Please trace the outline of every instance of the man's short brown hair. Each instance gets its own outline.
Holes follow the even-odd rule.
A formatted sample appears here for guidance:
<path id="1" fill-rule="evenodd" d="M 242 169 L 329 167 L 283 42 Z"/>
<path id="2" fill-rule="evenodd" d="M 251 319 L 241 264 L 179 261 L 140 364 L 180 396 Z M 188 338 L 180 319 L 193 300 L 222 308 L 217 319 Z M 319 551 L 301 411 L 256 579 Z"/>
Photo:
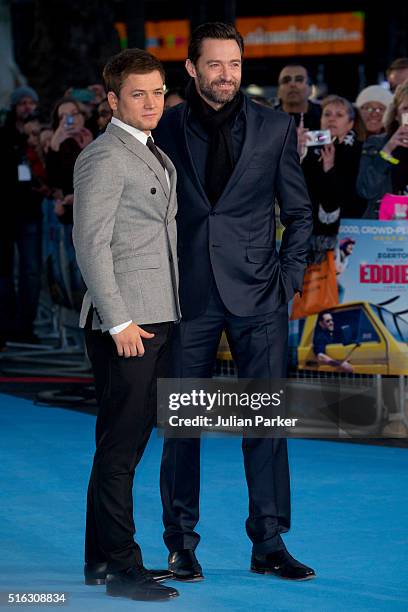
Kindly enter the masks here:
<path id="1" fill-rule="evenodd" d="M 131 49 L 126 49 L 109 59 L 103 70 L 103 79 L 106 92 L 113 91 L 119 97 L 122 86 L 127 77 L 131 74 L 146 74 L 157 71 L 161 74 L 164 83 L 165 77 L 165 72 L 162 63 L 154 56 L 145 50 L 135 48 Z"/>

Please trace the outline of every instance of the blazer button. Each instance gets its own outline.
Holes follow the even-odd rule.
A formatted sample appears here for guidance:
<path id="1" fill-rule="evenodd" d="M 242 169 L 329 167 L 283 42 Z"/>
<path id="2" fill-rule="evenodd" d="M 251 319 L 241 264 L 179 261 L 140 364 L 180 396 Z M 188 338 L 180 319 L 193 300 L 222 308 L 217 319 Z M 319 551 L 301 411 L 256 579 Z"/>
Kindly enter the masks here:
<path id="1" fill-rule="evenodd" d="M 154 195 L 156 192 L 156 188 L 154 187 L 152 187 L 150 191 L 152 192 L 150 193 Z"/>

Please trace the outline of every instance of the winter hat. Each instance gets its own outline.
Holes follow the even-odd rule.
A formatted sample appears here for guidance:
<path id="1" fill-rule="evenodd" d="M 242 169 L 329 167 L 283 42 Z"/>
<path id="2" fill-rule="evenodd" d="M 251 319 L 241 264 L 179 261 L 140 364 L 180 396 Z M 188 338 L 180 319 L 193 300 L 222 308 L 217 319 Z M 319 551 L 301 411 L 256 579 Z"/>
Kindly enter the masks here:
<path id="1" fill-rule="evenodd" d="M 17 88 L 12 92 L 11 97 L 11 105 L 16 106 L 24 97 L 29 97 L 38 103 L 39 101 L 39 97 L 36 91 L 32 88 L 28 86 L 22 86 Z"/>
<path id="2" fill-rule="evenodd" d="M 393 99 L 393 95 L 391 92 L 379 85 L 373 85 L 363 89 L 359 94 L 356 100 L 355 104 L 359 109 L 365 104 L 369 102 L 377 102 L 383 104 L 387 108 L 391 103 Z"/>

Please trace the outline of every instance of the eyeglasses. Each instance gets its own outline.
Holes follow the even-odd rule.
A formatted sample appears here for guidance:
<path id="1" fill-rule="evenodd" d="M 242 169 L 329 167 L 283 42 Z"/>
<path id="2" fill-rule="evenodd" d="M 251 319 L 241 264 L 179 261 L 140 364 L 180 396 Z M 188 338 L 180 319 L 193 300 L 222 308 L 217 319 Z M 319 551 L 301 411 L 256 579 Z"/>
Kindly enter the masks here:
<path id="1" fill-rule="evenodd" d="M 288 76 L 283 76 L 279 81 L 279 85 L 283 85 L 288 84 L 293 81 L 296 83 L 304 83 L 307 79 L 307 77 L 303 75 L 294 75 L 296 76 L 286 75 Z"/>
<path id="2" fill-rule="evenodd" d="M 369 107 L 362 106 L 361 109 L 361 111 L 371 114 L 383 114 L 385 110 L 384 108 L 379 107 L 367 106 Z"/>

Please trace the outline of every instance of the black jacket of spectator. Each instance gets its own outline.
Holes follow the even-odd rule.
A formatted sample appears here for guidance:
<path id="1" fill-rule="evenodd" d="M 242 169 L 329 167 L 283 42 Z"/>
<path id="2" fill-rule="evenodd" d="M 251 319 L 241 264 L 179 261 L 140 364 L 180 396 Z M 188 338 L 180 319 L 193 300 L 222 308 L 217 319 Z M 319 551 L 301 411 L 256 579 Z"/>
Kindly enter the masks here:
<path id="1" fill-rule="evenodd" d="M 50 148 L 46 158 L 46 166 L 49 183 L 52 188 L 61 189 L 64 195 L 73 194 L 73 173 L 75 162 L 82 149 L 74 138 L 69 138 L 62 142 L 58 151 L 54 151 Z"/>
<path id="2" fill-rule="evenodd" d="M 26 153 L 27 149 L 27 141 L 25 135 L 16 130 L 14 113 L 10 112 L 3 127 L 0 131 L 0 166 L 2 174 L 2 222 L 5 228 L 7 220 L 17 222 L 19 220 L 32 221 L 41 219 L 41 204 L 44 197 L 34 189 L 39 186 L 34 178 L 29 181 L 18 181 L 18 168 L 20 164 L 28 164 Z"/>
<path id="3" fill-rule="evenodd" d="M 306 113 L 303 113 L 303 121 L 304 127 L 310 130 L 320 130 L 320 120 L 322 111 L 320 104 L 310 101 L 308 103 L 308 109 Z M 297 128 L 300 123 L 302 113 L 288 113 L 293 117 Z M 279 102 L 275 108 L 278 110 L 283 110 L 281 103 Z"/>
<path id="4" fill-rule="evenodd" d="M 337 236 L 341 218 L 362 218 L 366 208 L 366 201 L 357 194 L 356 184 L 359 167 L 361 151 L 361 144 L 357 139 L 352 129 L 341 143 L 335 141 L 335 158 L 334 167 L 325 173 L 320 159 L 321 151 L 320 147 L 310 147 L 302 165 L 307 185 L 313 206 L 314 224 L 314 235 Z"/>

